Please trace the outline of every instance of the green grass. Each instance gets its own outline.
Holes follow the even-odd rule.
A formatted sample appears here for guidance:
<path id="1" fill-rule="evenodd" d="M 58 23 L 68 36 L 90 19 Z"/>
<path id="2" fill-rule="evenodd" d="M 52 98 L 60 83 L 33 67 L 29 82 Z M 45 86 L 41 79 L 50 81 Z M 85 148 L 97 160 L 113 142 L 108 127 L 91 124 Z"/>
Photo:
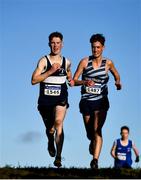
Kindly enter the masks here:
<path id="1" fill-rule="evenodd" d="M 107 168 L 103 168 L 96 170 L 94 170 L 86 168 L 73 168 L 75 167 L 69 168 L 47 168 L 41 167 L 43 168 L 33 167 L 23 167 L 25 168 L 19 167 L 16 168 L 14 167 L 7 166 L 5 167 L 0 168 L 0 179 L 31 179 L 29 178 L 36 179 L 44 179 L 51 178 L 55 179 L 59 178 L 63 179 L 76 178 L 74 179 L 80 178 L 84 179 L 88 178 L 90 179 L 94 178 L 105 179 L 137 179 L 141 178 L 141 169 L 119 169 Z"/>

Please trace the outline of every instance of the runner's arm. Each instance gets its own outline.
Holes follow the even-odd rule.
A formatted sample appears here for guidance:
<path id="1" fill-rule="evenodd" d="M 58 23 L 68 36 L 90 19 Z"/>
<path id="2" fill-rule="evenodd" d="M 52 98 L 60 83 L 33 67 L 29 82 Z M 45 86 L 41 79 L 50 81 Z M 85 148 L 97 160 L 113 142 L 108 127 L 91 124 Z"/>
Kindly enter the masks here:
<path id="1" fill-rule="evenodd" d="M 81 60 L 77 68 L 73 78 L 75 85 L 75 86 L 84 85 L 86 81 L 82 80 L 79 80 L 80 75 L 82 74 L 86 66 L 88 60 L 89 59 L 85 58 Z"/>
<path id="2" fill-rule="evenodd" d="M 132 147 L 134 152 L 137 158 L 138 155 L 139 157 L 139 152 L 137 148 L 133 142 Z"/>
<path id="3" fill-rule="evenodd" d="M 111 150 L 111 155 L 114 159 L 117 158 L 115 154 L 116 148 L 116 143 L 114 142 L 112 147 Z"/>
<path id="4" fill-rule="evenodd" d="M 71 63 L 68 59 L 67 61 L 67 77 L 68 81 L 72 80 L 72 76 L 71 67 Z"/>
<path id="5" fill-rule="evenodd" d="M 117 70 L 114 65 L 114 63 L 110 60 L 108 60 L 108 66 L 110 71 L 114 77 L 115 81 L 115 85 L 117 88 L 117 90 L 120 90 L 122 87 L 120 81 L 120 76 Z"/>

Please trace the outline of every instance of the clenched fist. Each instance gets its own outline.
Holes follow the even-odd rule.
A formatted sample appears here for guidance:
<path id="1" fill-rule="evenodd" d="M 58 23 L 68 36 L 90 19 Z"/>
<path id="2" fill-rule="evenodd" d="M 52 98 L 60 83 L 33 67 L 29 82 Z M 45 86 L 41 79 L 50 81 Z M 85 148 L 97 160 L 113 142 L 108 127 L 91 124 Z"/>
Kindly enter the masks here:
<path id="1" fill-rule="evenodd" d="M 60 69 L 60 67 L 61 67 L 59 63 L 56 63 L 52 64 L 52 65 L 51 69 L 50 69 L 52 73 L 53 73 Z"/>

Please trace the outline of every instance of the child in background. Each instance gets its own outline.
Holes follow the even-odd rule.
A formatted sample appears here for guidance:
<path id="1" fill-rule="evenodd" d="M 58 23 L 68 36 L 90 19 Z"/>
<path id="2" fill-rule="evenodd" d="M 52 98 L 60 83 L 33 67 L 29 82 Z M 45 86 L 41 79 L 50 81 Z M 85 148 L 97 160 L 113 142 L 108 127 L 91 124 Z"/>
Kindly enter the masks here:
<path id="1" fill-rule="evenodd" d="M 128 139 L 129 135 L 129 128 L 127 126 L 123 126 L 122 128 L 121 126 L 121 133 L 120 131 L 121 138 L 116 140 L 115 141 L 113 145 L 111 150 L 111 154 L 114 159 L 114 167 L 117 168 L 131 168 L 132 162 L 132 155 L 131 150 L 132 148 L 136 156 L 136 158 L 135 162 L 139 162 L 139 153 L 135 145 L 132 141 Z"/>

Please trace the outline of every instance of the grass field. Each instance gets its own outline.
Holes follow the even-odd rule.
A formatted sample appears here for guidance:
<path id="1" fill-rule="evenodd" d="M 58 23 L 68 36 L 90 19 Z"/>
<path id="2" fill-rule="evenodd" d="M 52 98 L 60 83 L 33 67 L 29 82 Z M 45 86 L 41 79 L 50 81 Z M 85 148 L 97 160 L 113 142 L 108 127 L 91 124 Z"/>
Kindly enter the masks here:
<path id="1" fill-rule="evenodd" d="M 14 168 L 16 167 L 11 167 L 5 166 L 7 167 L 0 168 L 0 179 L 45 179 L 50 178 L 55 179 L 59 178 L 64 179 L 74 178 L 75 179 L 79 178 L 84 179 L 88 178 L 91 179 L 95 178 L 104 179 L 140 179 L 141 177 L 141 169 L 119 169 L 107 168 L 103 168 L 96 170 L 88 169 L 84 168 L 73 168 L 75 167 L 69 168 L 46 168 L 30 167 L 26 167 L 22 168 L 20 167 Z"/>

